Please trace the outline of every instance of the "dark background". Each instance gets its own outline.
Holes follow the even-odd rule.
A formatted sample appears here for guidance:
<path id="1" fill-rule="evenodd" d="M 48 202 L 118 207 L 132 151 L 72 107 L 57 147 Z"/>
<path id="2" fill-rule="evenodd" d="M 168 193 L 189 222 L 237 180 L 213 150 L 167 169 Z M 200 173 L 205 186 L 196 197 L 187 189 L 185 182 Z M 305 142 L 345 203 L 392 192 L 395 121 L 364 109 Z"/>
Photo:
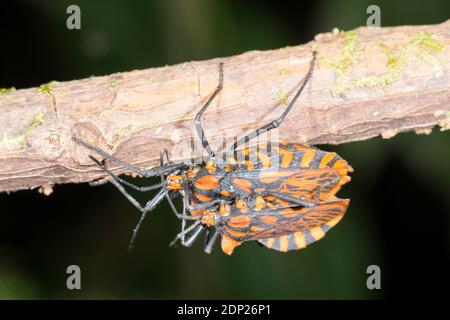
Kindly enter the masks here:
<path id="1" fill-rule="evenodd" d="M 167 248 L 179 228 L 179 223 L 170 213 L 165 203 L 147 219 L 132 255 L 127 253 L 127 243 L 139 213 L 110 185 L 92 188 L 86 184 L 57 186 L 49 198 L 33 190 L 0 195 L 0 298 L 246 298 L 253 299 L 290 298 L 433 298 L 442 296 L 449 286 L 450 148 L 449 132 L 440 132 L 436 128 L 430 136 L 403 133 L 390 140 L 375 139 L 337 146 L 321 146 L 327 150 L 335 150 L 355 167 L 351 182 L 339 194 L 341 198 L 350 197 L 352 201 L 345 218 L 322 240 L 301 251 L 280 253 L 263 248 L 253 242 L 245 243 L 230 257 L 217 250 L 210 256 L 203 253 L 200 241 L 191 248 Z M 423 24 L 439 23 L 449 18 L 450 1 L 311 1 L 307 2 L 219 1 L 198 0 L 188 1 L 37 1 L 2 1 L 0 7 L 0 87 L 27 88 L 54 80 L 60 81 L 237 54 L 254 49 L 272 49 L 311 41 L 316 33 L 329 31 L 334 27 L 347 30 L 366 24 L 366 6 L 377 3 L 381 8 L 382 25 Z M 82 268 L 82 290 L 66 290 L 66 267 L 73 263 Z M 66 7 L 74 3 L 81 7 L 82 30 L 70 31 L 66 28 Z M 370 291 L 366 287 L 366 267 L 373 264 L 379 265 L 382 273 L 382 289 Z"/>

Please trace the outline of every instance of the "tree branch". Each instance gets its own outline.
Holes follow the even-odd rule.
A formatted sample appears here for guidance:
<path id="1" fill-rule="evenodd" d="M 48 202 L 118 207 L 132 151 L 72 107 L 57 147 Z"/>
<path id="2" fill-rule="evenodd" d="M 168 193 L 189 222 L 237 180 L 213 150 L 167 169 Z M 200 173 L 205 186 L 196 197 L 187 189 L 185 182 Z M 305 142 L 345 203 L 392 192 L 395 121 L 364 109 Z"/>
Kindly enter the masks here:
<path id="1" fill-rule="evenodd" d="M 448 50 L 450 35 L 450 20 L 438 25 L 373 28 L 361 28 L 348 32 L 336 31 L 318 35 L 309 44 L 269 51 L 254 51 L 235 56 L 197 62 L 188 62 L 173 66 L 121 73 L 67 82 L 54 82 L 31 89 L 0 91 L 0 191 L 10 191 L 45 186 L 43 193 L 50 193 L 52 184 L 92 181 L 104 175 L 88 157 L 89 151 L 73 142 L 70 138 L 74 135 L 99 146 L 123 160 L 144 167 L 157 166 L 160 149 L 168 148 L 173 160 L 191 157 L 192 141 L 199 145 L 193 126 L 193 117 L 213 91 L 218 81 L 218 62 L 224 61 L 224 87 L 205 114 L 203 121 L 207 137 L 211 140 L 213 149 L 218 151 L 224 137 L 240 135 L 268 122 L 279 115 L 298 87 L 308 68 L 313 50 L 318 51 L 318 63 L 312 78 L 295 106 L 278 131 L 279 139 L 312 144 L 334 144 L 367 139 L 380 135 L 388 139 L 399 132 L 413 130 L 419 133 L 427 133 L 437 124 L 444 130 L 450 128 L 450 57 Z M 114 168 L 115 172 L 124 172 L 119 168 Z"/>

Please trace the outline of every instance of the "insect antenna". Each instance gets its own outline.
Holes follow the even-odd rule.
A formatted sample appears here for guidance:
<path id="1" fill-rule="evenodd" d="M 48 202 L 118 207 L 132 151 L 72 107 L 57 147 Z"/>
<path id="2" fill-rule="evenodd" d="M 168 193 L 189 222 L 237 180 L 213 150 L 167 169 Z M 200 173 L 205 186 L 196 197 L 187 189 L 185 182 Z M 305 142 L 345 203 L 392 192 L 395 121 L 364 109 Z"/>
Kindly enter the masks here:
<path id="1" fill-rule="evenodd" d="M 89 156 L 102 170 L 106 172 L 110 175 L 112 179 L 110 181 L 136 208 L 142 212 L 144 209 L 139 203 L 136 199 L 131 196 L 122 185 L 123 184 L 132 188 L 139 191 L 148 191 L 158 189 L 164 186 L 160 183 L 153 185 L 144 187 L 140 187 L 130 183 L 120 178 L 113 173 L 107 168 L 103 162 L 101 162 L 92 156 Z"/>
<path id="2" fill-rule="evenodd" d="M 186 163 L 171 164 L 167 166 L 163 166 L 150 169 L 147 170 L 136 167 L 127 163 L 108 153 L 102 149 L 96 146 L 84 141 L 77 137 L 73 136 L 72 138 L 75 142 L 80 144 L 87 148 L 96 152 L 103 157 L 117 164 L 130 171 L 142 176 L 146 177 L 150 177 L 157 176 L 161 174 L 167 174 L 187 166 Z"/>

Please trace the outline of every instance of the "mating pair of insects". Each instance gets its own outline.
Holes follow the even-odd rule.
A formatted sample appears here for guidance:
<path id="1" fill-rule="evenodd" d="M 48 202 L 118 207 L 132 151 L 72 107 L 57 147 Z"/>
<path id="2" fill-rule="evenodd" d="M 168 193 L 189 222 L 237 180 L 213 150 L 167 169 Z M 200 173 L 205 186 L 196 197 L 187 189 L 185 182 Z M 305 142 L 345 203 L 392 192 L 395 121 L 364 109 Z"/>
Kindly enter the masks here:
<path id="1" fill-rule="evenodd" d="M 171 247 L 179 240 L 183 246 L 190 247 L 202 232 L 206 230 L 205 252 L 210 253 L 217 239 L 221 236 L 221 248 L 227 254 L 231 254 L 236 247 L 246 241 L 256 240 L 266 247 L 284 252 L 303 248 L 324 236 L 326 232 L 341 220 L 349 204 L 349 199 L 340 199 L 335 196 L 341 186 L 350 181 L 348 173 L 353 171 L 350 165 L 335 153 L 293 143 L 271 142 L 250 147 L 240 148 L 244 143 L 249 143 L 263 133 L 278 127 L 289 113 L 312 76 L 316 59 L 316 52 L 314 52 L 308 71 L 295 95 L 281 115 L 271 122 L 235 141 L 231 148 L 219 157 L 213 152 L 205 135 L 201 122 L 202 115 L 223 88 L 223 64 L 219 63 L 219 78 L 218 85 L 213 93 L 195 116 L 195 127 L 199 138 L 208 156 L 200 165 L 195 165 L 190 162 L 172 163 L 169 159 L 168 152 L 161 152 L 159 167 L 147 170 L 136 167 L 117 158 L 94 145 L 75 137 L 74 141 L 103 156 L 103 162 L 91 157 L 110 177 L 110 181 L 142 214 L 134 230 L 130 243 L 130 249 L 134 245 L 135 239 L 147 213 L 151 211 L 162 201 L 166 199 L 176 217 L 181 218 L 182 230 L 171 243 Z M 113 174 L 104 164 L 107 159 L 136 174 L 146 177 L 160 176 L 160 183 L 149 186 L 139 187 Z M 156 195 L 143 206 L 129 194 L 125 186 L 142 192 L 159 189 Z M 172 196 L 178 194 L 182 196 L 183 206 L 180 213 L 172 201 Z"/>

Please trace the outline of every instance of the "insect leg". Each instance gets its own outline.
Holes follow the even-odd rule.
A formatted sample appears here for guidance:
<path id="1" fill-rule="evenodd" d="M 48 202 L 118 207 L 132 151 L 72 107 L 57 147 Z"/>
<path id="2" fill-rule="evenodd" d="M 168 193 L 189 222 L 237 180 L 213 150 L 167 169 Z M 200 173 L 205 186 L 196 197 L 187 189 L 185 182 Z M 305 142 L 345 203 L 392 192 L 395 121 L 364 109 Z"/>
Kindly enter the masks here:
<path id="1" fill-rule="evenodd" d="M 203 230 L 204 232 L 204 227 L 201 225 L 199 225 L 194 231 L 192 235 L 185 241 L 184 240 L 183 246 L 188 247 L 190 247 L 198 237 L 201 233 Z"/>
<path id="2" fill-rule="evenodd" d="M 223 87 L 223 65 L 222 61 L 219 65 L 219 83 L 211 97 L 207 101 L 198 112 L 195 117 L 194 121 L 196 130 L 202 144 L 204 148 L 207 152 L 209 156 L 209 158 L 213 158 L 215 155 L 210 146 L 205 135 L 201 122 L 201 117 L 211 103 L 222 89 Z"/>
<path id="3" fill-rule="evenodd" d="M 294 197 L 288 194 L 272 192 L 265 192 L 264 195 L 266 195 L 273 196 L 282 200 L 290 202 L 295 204 L 296 205 L 300 205 L 306 207 L 316 207 L 317 205 L 317 203 L 315 202 L 311 202 L 305 201 L 301 199 Z"/>
<path id="4" fill-rule="evenodd" d="M 141 216 L 138 222 L 133 231 L 132 237 L 129 244 L 129 252 L 133 249 L 136 237 L 139 231 L 146 216 L 147 212 L 151 211 L 155 208 L 157 204 L 159 204 L 166 195 L 169 192 L 165 189 L 161 189 L 158 193 L 154 198 L 147 202 L 146 206 L 143 208 Z"/>
<path id="5" fill-rule="evenodd" d="M 89 182 L 89 185 L 93 187 L 99 186 L 102 185 L 109 183 L 109 179 L 104 177 L 99 179 L 98 180 Z"/>
<path id="6" fill-rule="evenodd" d="M 189 220 L 196 220 L 196 218 L 192 216 L 188 215 L 186 215 L 186 199 L 184 196 L 183 201 L 183 213 L 181 214 L 178 213 L 169 195 L 166 196 L 170 206 L 171 206 L 173 212 L 176 216 L 182 220 L 181 225 L 181 233 L 180 231 L 181 237 L 181 242 L 184 243 L 185 241 L 185 233 L 186 221 Z M 171 246 L 176 243 L 172 241 L 171 245 L 169 246 Z M 178 237 L 174 239 L 178 239 Z"/>
<path id="7" fill-rule="evenodd" d="M 165 150 L 163 151 L 165 156 L 166 156 L 167 162 L 169 165 L 172 165 L 172 163 L 170 159 L 168 150 L 167 149 L 163 149 Z"/>
<path id="8" fill-rule="evenodd" d="M 219 235 L 219 232 L 216 228 L 213 232 L 213 234 L 208 240 L 206 244 L 204 249 L 205 253 L 210 254 L 212 251 L 213 246 L 215 243 Z"/>
<path id="9" fill-rule="evenodd" d="M 200 227 L 203 228 L 201 225 L 201 221 L 199 220 L 192 224 L 187 228 L 181 232 L 177 234 L 177 235 L 172 241 L 169 245 L 169 247 L 172 247 L 179 239 L 183 239 L 184 236 L 196 228 Z M 183 246 L 185 242 L 183 240 Z"/>
<path id="10" fill-rule="evenodd" d="M 147 170 L 138 168 L 127 163 L 108 153 L 100 148 L 73 136 L 72 139 L 76 142 L 82 145 L 87 148 L 96 152 L 103 157 L 114 162 L 115 163 L 130 171 L 145 177 L 150 177 L 159 175 L 169 173 L 186 166 L 186 164 L 182 163 L 174 164 L 162 167 L 159 167 Z"/>
<path id="11" fill-rule="evenodd" d="M 131 251 L 134 245 L 135 239 L 146 215 L 149 211 L 153 210 L 156 205 L 163 199 L 168 192 L 166 189 L 161 189 L 158 194 L 145 205 L 143 208 L 138 201 L 130 195 L 120 183 L 116 180 L 112 178 L 111 182 L 138 210 L 142 212 L 140 219 L 138 223 L 133 231 L 133 235 L 129 244 L 129 252 Z"/>
<path id="12" fill-rule="evenodd" d="M 237 141 L 233 145 L 227 152 L 234 150 L 245 142 L 253 139 L 265 132 L 269 131 L 277 127 L 281 124 L 296 102 L 312 75 L 316 58 L 317 53 L 318 52 L 314 51 L 312 60 L 307 74 L 292 100 L 291 101 L 280 117 L 267 124 L 245 136 Z"/>
<path id="13" fill-rule="evenodd" d="M 165 196 L 173 213 L 175 214 L 175 216 L 181 219 L 189 219 L 193 220 L 193 217 L 178 213 L 178 212 L 171 198 L 169 193 L 168 192 Z M 160 166 L 162 167 L 164 164 L 164 160 L 163 158 L 165 154 L 168 162 L 169 164 L 170 162 L 169 157 L 167 149 L 164 149 L 164 152 L 160 151 Z M 165 185 L 165 179 L 163 174 L 161 174 L 160 177 L 161 181 L 161 185 Z"/>
<path id="14" fill-rule="evenodd" d="M 126 190 L 117 180 L 113 178 L 110 182 L 127 198 L 127 200 L 131 202 L 139 211 L 143 212 L 145 210 L 144 209 L 138 201 L 129 194 Z M 99 161 L 92 157 L 93 160 L 98 164 L 101 166 L 103 166 Z"/>
<path id="15" fill-rule="evenodd" d="M 181 174 L 183 179 L 182 180 L 182 188 L 185 194 L 185 198 L 186 196 L 188 200 L 190 200 L 194 198 L 194 197 L 193 193 L 188 183 L 187 173 L 184 170 Z"/>
<path id="16" fill-rule="evenodd" d="M 187 202 L 188 202 L 187 198 L 185 196 L 183 199 L 183 215 L 186 215 Z M 186 219 L 183 219 L 181 225 L 181 233 L 182 231 L 183 233 L 186 228 Z M 184 244 L 185 239 L 185 235 L 184 234 L 181 238 L 181 240 Z"/>
<path id="17" fill-rule="evenodd" d="M 195 211 L 206 209 L 211 207 L 216 204 L 220 202 L 220 199 L 216 199 L 211 201 L 202 203 L 195 205 L 189 205 L 187 208 L 190 212 Z"/>
<path id="18" fill-rule="evenodd" d="M 185 216 L 190 201 L 193 197 L 193 195 L 191 190 L 187 182 L 187 174 L 184 170 L 182 173 L 183 183 L 182 181 L 183 197 L 183 213 Z M 184 243 L 185 239 L 185 233 L 184 233 L 186 226 L 186 220 L 182 220 L 181 227 L 181 232 L 182 234 L 181 239 L 182 243 Z"/>
<path id="19" fill-rule="evenodd" d="M 184 212 L 180 214 L 177 210 L 174 204 L 173 203 L 172 199 L 170 198 L 169 194 L 166 194 L 167 201 L 168 201 L 173 213 L 174 213 L 177 218 L 184 220 L 196 220 L 196 218 L 192 216 L 188 215 L 187 216 Z"/>
<path id="20" fill-rule="evenodd" d="M 316 203 L 319 203 L 320 199 L 320 195 L 322 190 L 323 189 L 330 185 L 332 185 L 338 182 L 341 178 L 340 176 L 324 184 L 317 187 L 315 191 L 315 195 L 314 198 Z"/>
<path id="21" fill-rule="evenodd" d="M 205 246 L 208 241 L 209 241 L 210 237 L 210 228 L 205 228 Z"/>
<path id="22" fill-rule="evenodd" d="M 112 179 L 129 187 L 133 188 L 133 189 L 138 191 L 143 192 L 154 190 L 160 188 L 162 188 L 165 184 L 161 183 L 149 186 L 145 186 L 143 187 L 137 186 L 123 179 L 122 179 L 113 173 L 106 167 L 104 163 L 99 161 L 93 157 L 89 156 L 92 160 L 98 164 L 100 168 L 106 172 L 110 175 Z"/>

